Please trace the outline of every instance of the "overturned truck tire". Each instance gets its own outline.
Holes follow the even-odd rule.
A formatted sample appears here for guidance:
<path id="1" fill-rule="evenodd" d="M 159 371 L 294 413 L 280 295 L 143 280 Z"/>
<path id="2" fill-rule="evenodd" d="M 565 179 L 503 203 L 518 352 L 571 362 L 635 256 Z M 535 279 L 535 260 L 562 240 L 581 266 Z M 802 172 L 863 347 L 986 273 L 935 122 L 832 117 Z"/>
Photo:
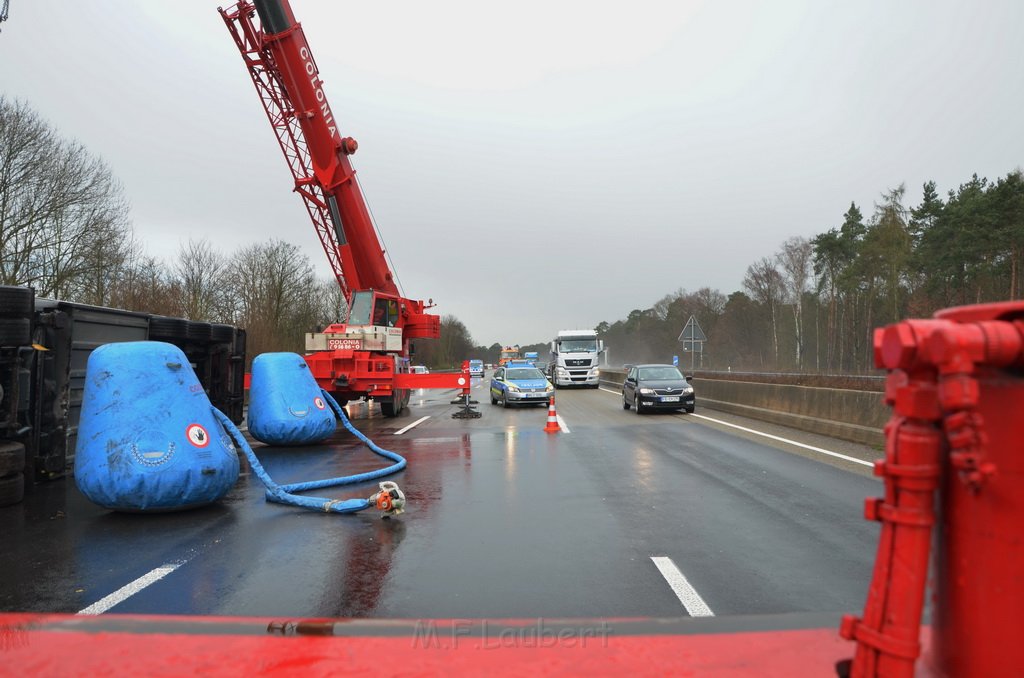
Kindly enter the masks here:
<path id="1" fill-rule="evenodd" d="M 19 318 L 28 317 L 33 312 L 34 298 L 34 294 L 32 288 L 9 286 L 0 286 L 0 317 L 12 317 Z"/>

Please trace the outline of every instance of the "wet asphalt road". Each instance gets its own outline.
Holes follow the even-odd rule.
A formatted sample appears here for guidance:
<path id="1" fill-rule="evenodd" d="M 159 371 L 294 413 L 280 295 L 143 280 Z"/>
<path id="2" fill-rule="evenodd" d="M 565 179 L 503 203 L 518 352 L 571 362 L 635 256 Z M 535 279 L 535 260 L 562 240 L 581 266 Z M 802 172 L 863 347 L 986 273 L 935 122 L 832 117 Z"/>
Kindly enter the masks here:
<path id="1" fill-rule="evenodd" d="M 546 408 L 503 409 L 489 405 L 485 385 L 475 391 L 485 417 L 468 421 L 450 419 L 452 392 L 414 394 L 410 412 L 389 420 L 359 404 L 350 406 L 354 423 L 379 444 L 407 456 L 409 467 L 394 478 L 408 495 L 409 511 L 397 519 L 382 520 L 374 510 L 352 516 L 325 515 L 264 502 L 262 486 L 243 463 L 243 477 L 223 502 L 211 507 L 171 514 L 118 514 L 92 505 L 79 494 L 71 478 L 36 487 L 23 504 L 0 510 L 0 611 L 78 612 L 161 566 L 175 569 L 109 608 L 113 613 L 431 618 L 664 617 L 686 615 L 686 609 L 650 558 L 669 557 L 716 616 L 861 609 L 877 540 L 877 526 L 862 519 L 863 497 L 880 494 L 881 486 L 865 467 L 732 429 L 709 419 L 677 414 L 638 415 L 622 410 L 619 396 L 603 390 L 559 390 L 558 412 L 571 432 L 545 435 Z M 328 443 L 300 449 L 256 447 L 259 458 L 278 483 L 318 479 L 374 469 L 385 463 L 344 432 Z M 701 409 L 698 414 L 778 434 L 868 460 L 878 452 Z M 368 496 L 376 487 L 322 491 L 310 494 L 335 497 Z M 426 415 L 431 417 L 400 436 L 393 433 Z"/>

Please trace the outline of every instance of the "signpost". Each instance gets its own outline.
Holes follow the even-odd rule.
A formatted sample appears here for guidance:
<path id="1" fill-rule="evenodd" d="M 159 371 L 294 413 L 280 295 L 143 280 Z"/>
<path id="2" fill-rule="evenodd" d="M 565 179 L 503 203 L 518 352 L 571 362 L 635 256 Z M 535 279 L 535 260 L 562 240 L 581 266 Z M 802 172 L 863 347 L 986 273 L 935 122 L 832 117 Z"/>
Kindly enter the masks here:
<path id="1" fill-rule="evenodd" d="M 696 319 L 693 315 L 691 315 L 679 336 L 678 341 L 683 342 L 683 351 L 690 351 L 691 359 L 691 372 L 695 369 L 696 355 L 697 351 L 701 353 L 701 365 L 703 361 L 703 344 L 708 340 Z"/>

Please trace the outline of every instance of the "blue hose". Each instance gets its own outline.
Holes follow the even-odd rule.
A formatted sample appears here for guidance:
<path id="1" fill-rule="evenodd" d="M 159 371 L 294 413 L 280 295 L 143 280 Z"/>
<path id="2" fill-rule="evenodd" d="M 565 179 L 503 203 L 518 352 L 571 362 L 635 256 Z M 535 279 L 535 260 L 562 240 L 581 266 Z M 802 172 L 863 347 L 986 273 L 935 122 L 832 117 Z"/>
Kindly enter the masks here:
<path id="1" fill-rule="evenodd" d="M 244 452 L 254 472 L 266 488 L 266 499 L 272 502 L 285 504 L 313 510 L 334 513 L 351 513 L 370 508 L 373 504 L 367 499 L 357 499 L 339 500 L 301 496 L 291 493 L 327 487 L 361 483 L 388 476 L 404 469 L 408 463 L 401 455 L 384 449 L 375 444 L 352 425 L 341 407 L 329 393 L 322 391 L 327 401 L 344 426 L 377 454 L 396 462 L 390 466 L 370 472 L 316 481 L 279 485 L 271 479 L 254 453 L 251 447 L 231 420 L 216 408 L 212 408 L 215 416 L 235 442 Z"/>

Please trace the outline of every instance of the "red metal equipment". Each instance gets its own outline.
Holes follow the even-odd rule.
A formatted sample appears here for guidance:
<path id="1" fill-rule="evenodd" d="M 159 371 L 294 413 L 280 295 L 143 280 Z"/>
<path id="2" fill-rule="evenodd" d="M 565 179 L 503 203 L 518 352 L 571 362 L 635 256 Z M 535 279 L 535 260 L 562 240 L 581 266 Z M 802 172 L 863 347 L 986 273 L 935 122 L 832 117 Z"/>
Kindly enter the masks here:
<path id="1" fill-rule="evenodd" d="M 1008 675 L 1024 664 L 1020 610 L 1024 597 L 1024 444 L 1020 429 L 1024 408 L 1024 302 L 954 308 L 937 314 L 935 320 L 910 320 L 875 331 L 876 364 L 890 370 L 885 396 L 895 412 L 886 429 L 886 458 L 876 463 L 876 474 L 885 478 L 885 499 L 868 499 L 865 517 L 883 522 L 878 551 L 863 618 L 843 617 L 841 635 L 858 643 L 851 669 L 852 676 L 913 676 L 920 647 L 918 639 L 928 570 L 930 540 L 936 521 L 935 594 L 930 654 L 926 658 L 927 669 L 950 677 Z"/>
<path id="2" fill-rule="evenodd" d="M 408 374 L 411 339 L 439 337 L 440 317 L 425 312 L 430 306 L 421 301 L 405 298 L 399 291 L 374 228 L 349 158 L 359 147 L 354 139 L 340 135 L 338 122 L 327 101 L 317 67 L 300 24 L 295 19 L 288 0 L 245 0 L 228 9 L 218 9 L 242 56 L 294 179 L 294 189 L 301 197 L 349 307 L 348 322 L 330 325 L 321 333 L 307 335 L 306 359 L 317 382 L 341 401 L 374 397 L 387 417 L 397 415 L 408 401 L 410 388 L 461 388 L 468 401 L 469 374 L 423 375 Z"/>

